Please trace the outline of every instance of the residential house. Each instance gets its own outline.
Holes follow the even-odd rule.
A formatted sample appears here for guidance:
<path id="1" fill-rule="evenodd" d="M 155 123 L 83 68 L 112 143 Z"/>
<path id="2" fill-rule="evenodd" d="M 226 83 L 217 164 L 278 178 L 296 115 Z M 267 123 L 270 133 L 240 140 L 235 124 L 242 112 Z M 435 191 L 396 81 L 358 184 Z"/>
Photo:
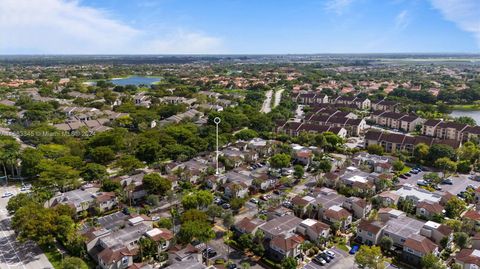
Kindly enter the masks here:
<path id="1" fill-rule="evenodd" d="M 182 247 L 178 245 L 173 247 L 168 251 L 169 255 L 169 262 L 170 264 L 174 264 L 184 262 L 201 263 L 203 262 L 202 257 L 201 251 L 200 251 L 192 245 L 190 244 L 189 244 L 184 247 Z"/>
<path id="2" fill-rule="evenodd" d="M 167 251 L 170 247 L 171 246 L 174 235 L 170 230 L 163 228 L 155 228 L 146 232 L 146 236 L 154 241 L 158 243 L 158 252 L 163 252 Z"/>
<path id="3" fill-rule="evenodd" d="M 294 233 L 296 231 L 297 227 L 303 220 L 295 216 L 291 215 L 285 215 L 268 221 L 264 224 L 257 228 L 264 233 L 266 239 L 270 240 L 274 238 L 275 236 L 280 235 L 286 235 Z"/>
<path id="4" fill-rule="evenodd" d="M 340 228 L 344 230 L 348 229 L 350 227 L 352 220 L 352 214 L 345 209 L 339 206 L 335 205 L 330 207 L 323 212 L 322 219 L 329 224 L 338 223 L 340 224 Z"/>
<path id="5" fill-rule="evenodd" d="M 320 240 L 326 240 L 330 235 L 330 227 L 329 225 L 317 220 L 311 219 L 304 219 L 297 227 L 297 232 L 312 242 L 316 242 Z"/>
<path id="6" fill-rule="evenodd" d="M 462 269 L 476 269 L 480 268 L 480 250 L 478 249 L 461 249 L 454 257 L 455 263 L 459 264 L 460 265 Z"/>
<path id="7" fill-rule="evenodd" d="M 371 107 L 373 111 L 384 111 L 399 112 L 401 104 L 397 102 L 383 99 L 377 102 L 373 102 L 371 103 Z"/>
<path id="8" fill-rule="evenodd" d="M 405 241 L 403 248 L 403 252 L 402 254 L 403 260 L 413 265 L 420 265 L 423 257 L 428 254 L 432 253 L 437 256 L 439 252 L 438 246 L 429 239 L 423 236 L 416 234 L 411 234 Z"/>
<path id="9" fill-rule="evenodd" d="M 290 234 L 280 234 L 275 236 L 270 240 L 269 245 L 268 254 L 272 259 L 277 261 L 281 261 L 288 257 L 295 258 L 299 257 L 301 254 L 301 248 L 300 250 L 301 244 L 305 241 L 302 237 L 296 234 Z"/>
<path id="10" fill-rule="evenodd" d="M 233 229 L 238 234 L 236 235 L 246 234 L 250 234 L 254 235 L 258 229 L 260 227 L 266 223 L 266 221 L 258 218 L 254 218 L 244 217 L 243 219 L 234 224 Z"/>
<path id="11" fill-rule="evenodd" d="M 363 244 L 370 245 L 375 245 L 379 244 L 382 234 L 383 229 L 385 228 L 385 224 L 383 222 L 371 220 L 361 219 L 358 225 L 357 230 L 356 236 L 355 240 Z"/>
<path id="12" fill-rule="evenodd" d="M 366 217 L 369 213 L 371 211 L 372 205 L 364 199 L 358 197 L 354 197 L 352 196 L 353 197 L 349 197 L 343 202 L 343 207 L 353 212 L 353 217 L 357 218 L 355 219 L 360 219 Z"/>
<path id="13" fill-rule="evenodd" d="M 248 194 L 248 185 L 241 181 L 233 181 L 235 182 L 230 182 L 224 186 L 224 192 L 225 196 L 232 198 L 245 198 Z"/>
<path id="14" fill-rule="evenodd" d="M 433 202 L 428 200 L 424 200 L 417 203 L 416 210 L 416 215 L 423 218 L 427 219 L 431 219 L 436 215 L 443 216 L 444 212 L 444 209 L 442 205 L 438 202 Z"/>

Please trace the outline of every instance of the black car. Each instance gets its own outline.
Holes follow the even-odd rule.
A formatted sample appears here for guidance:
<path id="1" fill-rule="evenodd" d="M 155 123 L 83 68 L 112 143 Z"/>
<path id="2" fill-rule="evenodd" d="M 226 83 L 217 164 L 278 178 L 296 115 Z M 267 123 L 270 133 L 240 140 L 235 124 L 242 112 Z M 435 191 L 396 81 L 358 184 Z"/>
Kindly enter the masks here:
<path id="1" fill-rule="evenodd" d="M 407 179 L 408 177 L 404 175 L 400 175 L 399 177 L 403 179 Z"/>
<path id="2" fill-rule="evenodd" d="M 222 208 L 226 209 L 230 209 L 231 207 L 232 206 L 228 203 L 224 203 L 222 206 Z"/>
<path id="3" fill-rule="evenodd" d="M 331 261 L 331 257 L 325 253 L 321 253 L 318 255 L 322 258 L 328 263 Z"/>
<path id="4" fill-rule="evenodd" d="M 204 257 L 207 258 L 212 258 L 216 256 L 217 254 L 217 253 L 214 249 L 210 248 L 207 248 L 202 251 Z"/>
<path id="5" fill-rule="evenodd" d="M 237 267 L 238 266 L 234 263 L 231 263 L 227 265 L 226 268 L 229 269 L 236 269 Z"/>
<path id="6" fill-rule="evenodd" d="M 316 256 L 316 257 L 312 259 L 313 262 L 318 264 L 321 265 L 325 265 L 326 263 L 326 261 L 319 255 Z"/>

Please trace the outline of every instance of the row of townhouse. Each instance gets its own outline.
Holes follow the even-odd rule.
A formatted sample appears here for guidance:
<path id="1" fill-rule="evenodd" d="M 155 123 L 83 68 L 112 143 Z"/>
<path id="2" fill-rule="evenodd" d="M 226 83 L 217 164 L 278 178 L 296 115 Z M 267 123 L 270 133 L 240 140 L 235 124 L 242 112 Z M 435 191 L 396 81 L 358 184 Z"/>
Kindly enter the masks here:
<path id="1" fill-rule="evenodd" d="M 330 225 L 317 220 L 308 218 L 303 220 L 291 214 L 288 214 L 272 218 L 267 221 L 261 219 L 245 217 L 232 226 L 237 237 L 243 234 L 250 234 L 254 235 L 258 230 L 264 233 L 264 242 L 262 242 L 265 246 L 267 256 L 276 261 L 281 261 L 288 257 L 296 258 L 301 256 L 301 245 L 305 240 L 309 240 L 313 242 L 318 242 L 327 239 L 330 235 Z"/>
<path id="2" fill-rule="evenodd" d="M 454 140 L 456 141 L 463 142 L 468 141 L 472 139 L 477 139 L 480 135 L 480 126 L 470 126 L 466 124 L 459 123 L 447 121 L 437 120 L 427 120 L 422 127 L 422 134 L 426 136 L 434 137 L 440 139 Z"/>
<path id="3" fill-rule="evenodd" d="M 416 208 L 416 215 L 421 218 L 426 219 L 433 219 L 435 215 L 439 216 L 443 216 L 445 212 L 444 207 L 446 203 L 450 197 L 450 193 L 444 196 L 422 189 L 406 184 L 396 190 L 386 191 L 381 193 L 377 196 L 380 202 L 384 206 L 397 206 L 400 200 L 407 200 L 411 201 Z"/>
<path id="4" fill-rule="evenodd" d="M 443 144 L 448 145 L 455 149 L 461 145 L 460 141 L 447 139 L 440 139 L 424 136 L 414 136 L 402 134 L 394 133 L 383 132 L 374 130 L 370 130 L 366 132 L 364 145 L 366 149 L 370 145 L 381 145 L 385 151 L 390 153 L 404 150 L 411 153 L 416 145 L 423 143 L 429 146 L 436 144 Z"/>
<path id="5" fill-rule="evenodd" d="M 388 128 L 401 130 L 407 132 L 412 132 L 416 130 L 417 126 L 421 126 L 425 120 L 415 115 L 412 115 L 387 111 L 374 111 L 370 117 L 377 125 L 388 127 Z"/>
<path id="6" fill-rule="evenodd" d="M 470 243 L 465 249 L 461 249 L 454 257 L 454 262 L 460 265 L 462 269 L 475 269 L 480 267 L 480 233 L 473 231 L 477 231 L 480 227 L 480 212 L 478 208 L 478 198 L 480 194 L 480 190 L 478 187 L 475 192 L 477 205 L 477 209 L 472 209 L 466 212 L 462 217 L 462 221 L 465 223 L 469 223 L 468 225 L 474 229 L 471 232 Z"/>
<path id="7" fill-rule="evenodd" d="M 153 224 L 152 219 L 144 215 L 129 215 L 121 212 L 118 212 L 98 218 L 95 225 L 84 224 L 80 231 L 81 235 L 85 238 L 86 249 L 88 253 L 98 264 L 101 269 L 107 269 L 152 268 L 144 264 L 134 264 L 134 259 L 140 254 L 139 241 L 143 238 L 149 238 L 158 243 L 158 253 L 168 251 L 172 244 L 174 236 L 171 231 L 163 228 L 153 228 Z"/>
<path id="8" fill-rule="evenodd" d="M 383 99 L 381 100 L 376 102 L 372 102 L 371 105 L 372 110 L 375 111 L 382 111 L 399 112 L 401 104 L 397 102 Z"/>
<path id="9" fill-rule="evenodd" d="M 277 124 L 276 131 L 278 133 L 282 133 L 287 134 L 291 136 L 297 136 L 304 132 L 313 133 L 318 134 L 326 132 L 331 132 L 343 138 L 347 137 L 348 132 L 345 128 L 331 125 L 312 124 L 299 122 L 288 121 L 286 122 L 281 122 Z"/>
<path id="10" fill-rule="evenodd" d="M 46 202 L 45 205 L 47 207 L 54 207 L 60 204 L 67 205 L 74 209 L 77 214 L 79 214 L 85 211 L 96 209 L 101 212 L 109 211 L 115 208 L 118 204 L 118 200 L 114 192 L 99 192 L 99 187 L 93 187 L 87 188 L 78 189 L 62 193 L 59 193 Z"/>
<path id="11" fill-rule="evenodd" d="M 328 103 L 341 105 L 348 106 L 352 106 L 358 109 L 370 109 L 371 105 L 371 101 L 367 98 L 364 98 L 352 96 L 339 96 L 330 100 L 328 96 L 324 94 L 319 92 L 307 91 L 303 91 L 301 92 L 293 93 L 291 99 L 300 104 L 309 105 L 328 104 Z"/>
<path id="12" fill-rule="evenodd" d="M 438 255 L 439 251 L 440 242 L 446 238 L 449 245 L 453 238 L 453 232 L 451 228 L 445 225 L 431 221 L 425 222 L 409 217 L 403 212 L 395 209 L 387 208 L 382 208 L 378 211 L 379 219 L 375 220 L 370 220 L 362 219 L 358 225 L 355 240 L 363 244 L 370 245 L 378 245 L 383 237 L 388 237 L 392 239 L 394 247 L 402 251 L 402 257 L 405 262 L 412 265 L 420 265 L 423 256 L 430 253 Z"/>
<path id="13" fill-rule="evenodd" d="M 348 112 L 337 111 L 333 111 L 326 109 L 319 109 L 312 113 L 305 116 L 304 123 L 316 125 L 320 125 L 329 126 L 339 127 L 343 128 L 347 130 L 347 135 L 352 136 L 358 136 L 363 133 L 366 128 L 366 123 L 364 119 L 358 119 L 356 115 L 352 113 Z"/>
<path id="14" fill-rule="evenodd" d="M 360 198 L 356 197 L 346 197 L 337 193 L 335 190 L 324 187 L 312 191 L 308 196 L 297 196 L 292 198 L 291 202 L 296 212 L 295 213 L 300 216 L 306 216 L 318 219 L 326 223 L 331 224 L 338 222 L 342 229 L 347 229 L 350 227 L 353 218 L 359 219 L 364 217 L 371 211 L 371 204 Z"/>

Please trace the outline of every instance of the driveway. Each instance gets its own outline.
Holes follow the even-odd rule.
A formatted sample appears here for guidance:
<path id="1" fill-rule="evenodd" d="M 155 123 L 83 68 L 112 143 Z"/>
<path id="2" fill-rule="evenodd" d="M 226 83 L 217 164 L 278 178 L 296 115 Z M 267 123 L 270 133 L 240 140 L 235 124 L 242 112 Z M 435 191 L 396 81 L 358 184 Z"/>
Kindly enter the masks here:
<path id="1" fill-rule="evenodd" d="M 32 242 L 21 243 L 16 240 L 16 236 L 14 232 L 11 228 L 11 216 L 9 216 L 6 208 L 9 198 L 0 198 L 0 268 L 5 269 L 53 269 L 53 267 L 41 250 Z M 7 191 L 9 191 L 15 194 L 19 192 L 19 189 L 15 187 L 0 187 L 0 193 L 2 194 Z"/>

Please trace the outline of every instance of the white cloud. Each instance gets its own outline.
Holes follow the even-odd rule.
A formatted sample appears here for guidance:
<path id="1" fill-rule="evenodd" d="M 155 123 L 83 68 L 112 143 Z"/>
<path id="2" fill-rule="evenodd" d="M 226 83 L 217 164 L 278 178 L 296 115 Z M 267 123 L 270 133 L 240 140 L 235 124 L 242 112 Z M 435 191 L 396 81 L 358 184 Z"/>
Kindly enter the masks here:
<path id="1" fill-rule="evenodd" d="M 328 11 L 332 11 L 338 14 L 342 14 L 352 3 L 355 0 L 327 0 L 325 3 L 325 9 Z"/>
<path id="2" fill-rule="evenodd" d="M 402 10 L 395 18 L 395 28 L 398 29 L 403 29 L 407 27 L 410 22 L 410 18 L 409 14 L 407 10 Z"/>
<path id="3" fill-rule="evenodd" d="M 444 18 L 455 23 L 458 27 L 464 31 L 469 32 L 473 34 L 477 42 L 478 47 L 480 48 L 480 0 L 464 0 L 460 1 L 456 0 L 430 0 L 434 8 L 438 9 L 442 14 Z"/>
<path id="4" fill-rule="evenodd" d="M 144 53 L 158 54 L 177 53 L 213 53 L 222 52 L 222 40 L 199 32 L 194 32 L 179 28 L 172 29 L 167 32 L 153 33 L 132 27 L 120 21 L 113 19 L 104 12 L 93 8 L 82 6 L 78 1 L 62 0 L 0 0 L 0 54 L 8 53 L 85 54 L 116 54 L 127 53 L 131 54 Z"/>

